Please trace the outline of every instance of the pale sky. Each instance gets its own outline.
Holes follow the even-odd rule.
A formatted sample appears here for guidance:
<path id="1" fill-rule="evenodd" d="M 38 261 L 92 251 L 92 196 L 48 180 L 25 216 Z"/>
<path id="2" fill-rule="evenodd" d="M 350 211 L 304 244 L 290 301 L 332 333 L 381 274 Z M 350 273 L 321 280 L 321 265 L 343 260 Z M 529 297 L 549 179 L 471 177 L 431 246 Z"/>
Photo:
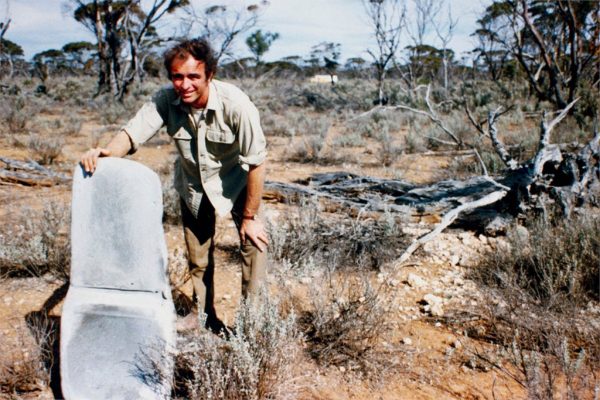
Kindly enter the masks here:
<path id="1" fill-rule="evenodd" d="M 268 61 L 280 59 L 286 56 L 297 55 L 305 58 L 310 53 L 311 47 L 323 41 L 341 43 L 341 61 L 351 57 L 362 57 L 369 60 L 366 50 L 375 46 L 372 31 L 364 14 L 364 9 L 361 0 L 270 0 L 270 4 L 262 13 L 258 27 L 264 31 L 275 32 L 281 34 L 264 58 Z M 95 42 L 94 36 L 68 14 L 64 13 L 64 0 L 0 0 L 0 20 L 7 14 L 6 6 L 8 2 L 8 14 L 12 21 L 5 38 L 15 42 L 23 47 L 27 60 L 40 51 L 53 48 L 60 49 L 65 43 L 83 40 Z M 447 0 L 451 6 L 453 18 L 458 18 L 459 22 L 450 46 L 456 52 L 456 58 L 460 58 L 462 52 L 470 51 L 474 48 L 473 39 L 469 36 L 475 29 L 475 22 L 489 1 L 483 0 Z M 211 4 L 251 4 L 255 2 L 243 0 L 223 0 L 219 1 L 193 0 L 201 9 Z M 247 34 L 238 41 L 236 55 L 245 56 L 251 55 L 243 42 Z M 160 29 L 167 34 L 174 34 L 178 24 L 165 22 Z M 401 47 L 411 44 L 406 36 Z M 411 13 L 409 8 L 408 18 L 410 22 Z M 433 40 L 433 45 L 440 45 Z"/>

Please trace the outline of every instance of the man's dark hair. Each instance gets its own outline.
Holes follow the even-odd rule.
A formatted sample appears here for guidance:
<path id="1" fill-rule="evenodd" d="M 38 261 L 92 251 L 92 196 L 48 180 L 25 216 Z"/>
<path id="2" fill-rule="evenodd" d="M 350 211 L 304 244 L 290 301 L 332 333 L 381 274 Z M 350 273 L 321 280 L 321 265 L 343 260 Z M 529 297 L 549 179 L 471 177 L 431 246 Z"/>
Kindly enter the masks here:
<path id="1" fill-rule="evenodd" d="M 217 62 L 212 49 L 208 42 L 204 39 L 192 39 L 183 41 L 169 49 L 164 54 L 164 63 L 169 79 L 171 79 L 171 65 L 174 59 L 184 59 L 191 55 L 195 60 L 204 62 L 205 66 L 205 73 L 207 77 L 216 74 Z"/>

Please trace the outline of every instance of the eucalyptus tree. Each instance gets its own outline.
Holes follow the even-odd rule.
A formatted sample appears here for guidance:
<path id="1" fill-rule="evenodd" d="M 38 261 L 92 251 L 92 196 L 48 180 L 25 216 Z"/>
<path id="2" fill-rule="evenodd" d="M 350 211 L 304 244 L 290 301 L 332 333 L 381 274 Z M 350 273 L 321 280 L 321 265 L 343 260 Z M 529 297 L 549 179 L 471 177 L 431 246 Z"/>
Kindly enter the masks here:
<path id="1" fill-rule="evenodd" d="M 161 43 L 161 39 L 158 35 L 156 29 L 156 23 L 166 15 L 172 13 L 184 5 L 188 4 L 188 0 L 154 0 L 150 3 L 134 0 L 68 0 L 67 7 L 73 8 L 73 15 L 75 19 L 86 27 L 96 38 L 99 63 L 97 94 L 104 93 L 110 93 L 120 100 L 127 92 L 130 84 L 136 79 L 143 80 L 143 62 L 152 47 Z M 150 4 L 148 8 L 144 6 Z"/>
<path id="2" fill-rule="evenodd" d="M 204 2 L 200 2 L 203 6 L 198 6 L 195 1 L 191 1 L 184 9 L 187 15 L 184 19 L 185 24 L 184 35 L 204 38 L 210 43 L 215 53 L 215 57 L 219 60 L 226 58 L 235 59 L 234 53 L 234 46 L 238 38 L 253 29 L 258 22 L 261 11 L 270 3 L 266 0 L 261 0 L 257 3 L 244 6 L 235 7 L 222 4 L 215 4 L 206 6 Z"/>
<path id="3" fill-rule="evenodd" d="M 93 56 L 93 51 L 95 47 L 92 43 L 85 41 L 79 41 L 75 42 L 70 42 L 66 44 L 61 48 L 65 56 L 66 61 L 72 71 L 79 71 L 86 70 L 88 64 Z"/>
<path id="4" fill-rule="evenodd" d="M 262 63 L 262 57 L 270 48 L 272 43 L 279 38 L 279 33 L 266 32 L 264 33 L 259 29 L 246 38 L 246 44 L 253 55 L 257 66 Z"/>
<path id="5" fill-rule="evenodd" d="M 600 2 L 559 0 L 550 2 L 541 0 L 495 0 L 485 11 L 478 23 L 480 27 L 495 26 L 502 34 L 494 34 L 488 30 L 478 31 L 479 40 L 484 43 L 491 43 L 507 53 L 517 64 L 526 77 L 532 91 L 539 100 L 552 102 L 556 108 L 564 108 L 583 91 L 600 88 L 600 45 L 598 38 L 600 31 Z M 492 55 L 486 53 L 486 48 L 480 47 L 479 51 L 490 60 Z M 597 110 L 589 109 L 589 113 L 597 113 Z"/>

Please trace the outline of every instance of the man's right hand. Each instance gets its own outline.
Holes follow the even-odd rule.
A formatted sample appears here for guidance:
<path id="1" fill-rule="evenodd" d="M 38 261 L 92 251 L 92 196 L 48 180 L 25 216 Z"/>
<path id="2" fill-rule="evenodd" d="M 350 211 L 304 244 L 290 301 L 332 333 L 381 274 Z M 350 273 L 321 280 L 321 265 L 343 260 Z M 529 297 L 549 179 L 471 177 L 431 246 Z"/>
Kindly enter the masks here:
<path id="1" fill-rule="evenodd" d="M 105 148 L 95 148 L 89 150 L 82 155 L 80 161 L 82 166 L 86 172 L 91 174 L 95 172 L 97 165 L 97 161 L 99 157 L 107 157 L 112 155 L 111 151 Z"/>

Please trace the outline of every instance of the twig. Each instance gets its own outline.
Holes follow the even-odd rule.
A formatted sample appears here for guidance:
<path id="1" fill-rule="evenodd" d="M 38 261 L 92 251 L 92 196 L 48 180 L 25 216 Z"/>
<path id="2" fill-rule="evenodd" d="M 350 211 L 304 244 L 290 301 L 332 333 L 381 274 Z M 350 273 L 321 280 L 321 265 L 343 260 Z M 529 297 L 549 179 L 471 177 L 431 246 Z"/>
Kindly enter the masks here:
<path id="1" fill-rule="evenodd" d="M 487 135 L 487 134 L 483 128 L 483 124 L 486 120 L 482 120 L 481 122 L 476 121 L 474 117 L 469 109 L 467 104 L 465 102 L 465 111 L 471 124 L 475 127 L 482 137 L 483 136 Z"/>

